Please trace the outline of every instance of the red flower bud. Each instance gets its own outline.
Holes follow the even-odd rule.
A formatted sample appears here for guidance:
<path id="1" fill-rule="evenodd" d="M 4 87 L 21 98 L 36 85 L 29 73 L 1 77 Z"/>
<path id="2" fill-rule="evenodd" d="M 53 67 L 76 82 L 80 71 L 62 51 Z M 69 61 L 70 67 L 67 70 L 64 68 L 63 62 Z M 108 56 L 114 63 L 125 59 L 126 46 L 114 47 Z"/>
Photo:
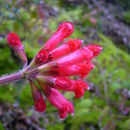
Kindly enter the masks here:
<path id="1" fill-rule="evenodd" d="M 46 104 L 43 98 L 41 93 L 36 86 L 33 81 L 30 80 L 30 84 L 33 97 L 35 108 L 36 111 L 40 112 L 44 112 L 46 108 Z"/>
<path id="2" fill-rule="evenodd" d="M 19 57 L 24 63 L 26 66 L 27 62 L 27 58 L 24 50 L 24 46 L 23 46 L 21 41 L 18 36 L 18 35 L 12 32 L 8 34 L 6 40 L 7 38 L 7 41 L 9 45 Z"/>
<path id="3" fill-rule="evenodd" d="M 61 31 L 60 32 L 64 38 L 65 38 L 69 36 L 73 33 L 74 29 L 74 27 L 72 23 L 70 22 L 64 22 L 59 25 L 61 26 L 59 26 L 57 31 Z"/>
<path id="4" fill-rule="evenodd" d="M 7 37 L 7 41 L 10 46 L 15 48 L 18 47 L 18 48 L 22 47 L 22 44 L 17 34 L 16 34 L 12 32 L 8 34 Z"/>

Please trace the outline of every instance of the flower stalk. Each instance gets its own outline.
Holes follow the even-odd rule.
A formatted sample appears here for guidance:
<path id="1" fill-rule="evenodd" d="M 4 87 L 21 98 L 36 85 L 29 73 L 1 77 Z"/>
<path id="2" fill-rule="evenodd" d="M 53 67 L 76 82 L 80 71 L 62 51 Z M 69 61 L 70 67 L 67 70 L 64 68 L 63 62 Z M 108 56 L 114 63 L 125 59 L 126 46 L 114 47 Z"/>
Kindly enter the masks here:
<path id="1" fill-rule="evenodd" d="M 19 72 L 8 75 L 7 75 L 0 77 L 0 85 L 6 84 L 12 82 L 20 80 L 24 78 L 21 72 L 19 70 Z"/>

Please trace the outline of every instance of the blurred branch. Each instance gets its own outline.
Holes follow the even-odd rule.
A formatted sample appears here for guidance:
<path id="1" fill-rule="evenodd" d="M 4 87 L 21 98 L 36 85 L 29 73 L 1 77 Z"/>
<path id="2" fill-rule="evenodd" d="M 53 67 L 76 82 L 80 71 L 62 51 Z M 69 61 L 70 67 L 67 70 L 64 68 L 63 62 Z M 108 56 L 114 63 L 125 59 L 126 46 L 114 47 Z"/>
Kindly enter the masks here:
<path id="1" fill-rule="evenodd" d="M 96 15 L 102 11 L 98 8 L 95 9 L 91 11 L 92 12 L 86 13 L 83 17 L 83 19 L 88 19 L 86 18 L 92 17 Z"/>
<path id="2" fill-rule="evenodd" d="M 108 92 L 108 88 L 105 76 L 104 69 L 102 67 L 100 62 L 99 62 L 95 59 L 94 58 L 94 63 L 98 66 L 101 74 L 103 83 L 104 85 L 104 89 L 105 99 L 108 106 L 110 110 L 110 112 L 112 119 L 113 124 L 115 127 L 115 123 L 113 115 L 112 110 L 109 99 Z M 100 119 L 101 121 L 101 118 Z"/>

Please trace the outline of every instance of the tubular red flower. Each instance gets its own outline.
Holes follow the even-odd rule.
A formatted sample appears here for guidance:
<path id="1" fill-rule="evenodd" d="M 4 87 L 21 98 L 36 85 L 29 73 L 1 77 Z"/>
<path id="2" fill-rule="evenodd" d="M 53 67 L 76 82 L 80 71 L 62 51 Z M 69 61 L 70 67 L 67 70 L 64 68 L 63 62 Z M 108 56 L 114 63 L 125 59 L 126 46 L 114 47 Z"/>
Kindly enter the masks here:
<path id="1" fill-rule="evenodd" d="M 55 62 L 60 65 L 67 65 L 78 64 L 76 63 L 84 61 L 89 62 L 93 57 L 93 53 L 88 49 L 84 47 L 83 48 L 72 53 L 57 60 Z"/>
<path id="2" fill-rule="evenodd" d="M 73 33 L 74 29 L 74 27 L 72 23 L 70 22 L 64 22 L 62 23 L 61 23 L 57 30 L 48 41 L 44 44 L 43 49 L 50 51 L 54 49 L 63 39 L 69 36 Z"/>
<path id="3" fill-rule="evenodd" d="M 95 44 L 91 44 L 85 47 L 87 48 L 93 52 L 93 56 L 96 56 L 100 54 L 103 48 L 102 46 Z"/>
<path id="4" fill-rule="evenodd" d="M 67 42 L 67 43 L 64 44 L 57 48 L 53 50 L 49 53 L 49 60 L 53 60 L 63 56 L 67 54 L 76 50 L 81 47 L 82 43 L 82 40 L 78 39 L 74 39 L 73 41 L 73 39 L 69 39 Z"/>
<path id="5" fill-rule="evenodd" d="M 66 99 L 64 97 L 61 93 L 57 92 L 59 91 L 53 88 L 48 89 L 50 90 L 49 96 L 47 92 L 47 95 L 45 90 L 45 94 L 46 94 L 48 100 L 49 100 L 52 105 L 58 109 L 60 118 L 65 118 L 67 115 L 67 113 L 74 114 L 74 108 L 71 102 L 70 102 Z"/>
<path id="6" fill-rule="evenodd" d="M 88 86 L 87 83 L 83 82 L 85 81 L 79 80 L 72 80 L 66 77 L 59 77 L 55 78 L 55 88 L 60 90 L 69 91 L 73 91 L 75 94 L 75 98 L 79 98 L 83 96 L 86 89 L 87 90 L 88 90 Z"/>
<path id="7" fill-rule="evenodd" d="M 61 76 L 71 76 L 78 75 L 82 77 L 80 78 L 83 78 L 88 75 L 91 70 L 95 68 L 94 64 L 90 63 L 92 62 L 86 63 L 87 62 L 83 62 L 73 65 L 57 65 L 59 64 L 50 67 L 49 70 L 48 70 L 42 73 L 45 75 Z"/>
<path id="8" fill-rule="evenodd" d="M 35 110 L 39 112 L 44 112 L 46 109 L 46 104 L 43 98 L 41 93 L 36 86 L 33 81 L 30 80 L 30 85 L 33 97 L 34 102 Z"/>
<path id="9" fill-rule="evenodd" d="M 88 90 L 88 86 L 87 83 L 83 82 L 85 81 L 79 80 L 74 80 L 70 79 L 67 77 L 54 77 L 46 76 L 48 77 L 44 76 L 37 76 L 37 78 L 40 82 L 46 86 L 47 86 L 60 90 L 74 92 L 75 94 L 75 98 L 79 98 L 83 96 L 85 91 Z"/>

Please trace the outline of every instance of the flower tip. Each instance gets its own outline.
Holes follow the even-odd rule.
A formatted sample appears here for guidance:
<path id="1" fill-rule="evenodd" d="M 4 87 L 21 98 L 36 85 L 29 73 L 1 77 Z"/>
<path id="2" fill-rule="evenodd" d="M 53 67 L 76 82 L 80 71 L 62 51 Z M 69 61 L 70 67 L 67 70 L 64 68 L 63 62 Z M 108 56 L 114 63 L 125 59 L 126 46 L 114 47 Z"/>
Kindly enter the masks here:
<path id="1" fill-rule="evenodd" d="M 71 112 L 71 116 L 74 116 L 75 115 L 74 111 L 72 114 Z"/>
<path id="2" fill-rule="evenodd" d="M 65 21 L 67 22 L 64 22 L 60 24 L 58 29 L 64 28 L 65 27 L 71 30 L 75 29 L 74 28 L 74 26 L 72 22 L 71 22 Z"/>
<path id="3" fill-rule="evenodd" d="M 63 118 L 60 114 L 59 116 L 59 120 L 62 121 L 64 121 L 66 119 L 67 115 L 64 117 Z"/>
<path id="4" fill-rule="evenodd" d="M 87 90 L 89 91 L 90 90 L 90 86 L 89 85 Z"/>
<path id="5" fill-rule="evenodd" d="M 74 39 L 73 41 L 73 39 L 69 39 L 67 43 L 69 46 L 72 52 L 73 51 L 74 51 L 81 47 L 82 43 L 82 40 L 78 39 Z"/>
<path id="6" fill-rule="evenodd" d="M 76 80 L 75 85 L 75 91 L 74 89 L 75 94 L 75 98 L 79 98 L 83 97 L 84 94 L 87 89 L 88 91 L 88 84 L 85 82 L 81 80 Z"/>
<path id="7" fill-rule="evenodd" d="M 93 56 L 96 56 L 100 54 L 103 48 L 102 46 L 95 44 L 91 44 L 86 47 L 93 52 Z"/>
<path id="8" fill-rule="evenodd" d="M 74 31 L 74 24 L 73 26 L 72 22 L 67 22 L 69 21 L 65 22 L 64 22 L 59 25 L 58 30 L 59 31 L 60 31 L 65 34 L 64 37 L 64 38 L 70 36 Z"/>
<path id="9" fill-rule="evenodd" d="M 88 63 L 89 68 L 89 72 L 95 68 L 96 66 L 91 62 Z"/>
<path id="10" fill-rule="evenodd" d="M 35 101 L 35 110 L 39 112 L 45 112 L 46 108 L 46 104 L 44 100 L 41 98 L 39 100 Z"/>
<path id="11" fill-rule="evenodd" d="M 81 43 L 84 43 L 84 40 L 81 40 Z"/>
<path id="12" fill-rule="evenodd" d="M 83 44 L 84 40 L 78 39 L 76 39 L 77 45 L 78 43 L 78 48 Z"/>
<path id="13" fill-rule="evenodd" d="M 96 68 L 96 66 L 94 65 L 92 65 L 92 69 Z"/>
<path id="14" fill-rule="evenodd" d="M 48 58 L 48 51 L 42 49 L 42 50 L 39 51 L 35 59 L 35 62 L 38 64 L 44 63 Z"/>
<path id="15" fill-rule="evenodd" d="M 7 35 L 6 39 L 8 43 L 10 46 L 15 46 L 13 47 L 20 46 L 18 47 L 22 46 L 22 44 L 17 34 L 16 34 L 12 32 L 11 32 Z"/>
<path id="16" fill-rule="evenodd" d="M 103 46 L 100 46 L 100 50 L 103 50 Z"/>
<path id="17" fill-rule="evenodd" d="M 81 84 L 79 83 L 77 82 L 79 81 L 77 81 L 74 92 L 75 92 L 75 98 L 79 98 L 83 96 L 84 94 L 84 90 Z"/>

